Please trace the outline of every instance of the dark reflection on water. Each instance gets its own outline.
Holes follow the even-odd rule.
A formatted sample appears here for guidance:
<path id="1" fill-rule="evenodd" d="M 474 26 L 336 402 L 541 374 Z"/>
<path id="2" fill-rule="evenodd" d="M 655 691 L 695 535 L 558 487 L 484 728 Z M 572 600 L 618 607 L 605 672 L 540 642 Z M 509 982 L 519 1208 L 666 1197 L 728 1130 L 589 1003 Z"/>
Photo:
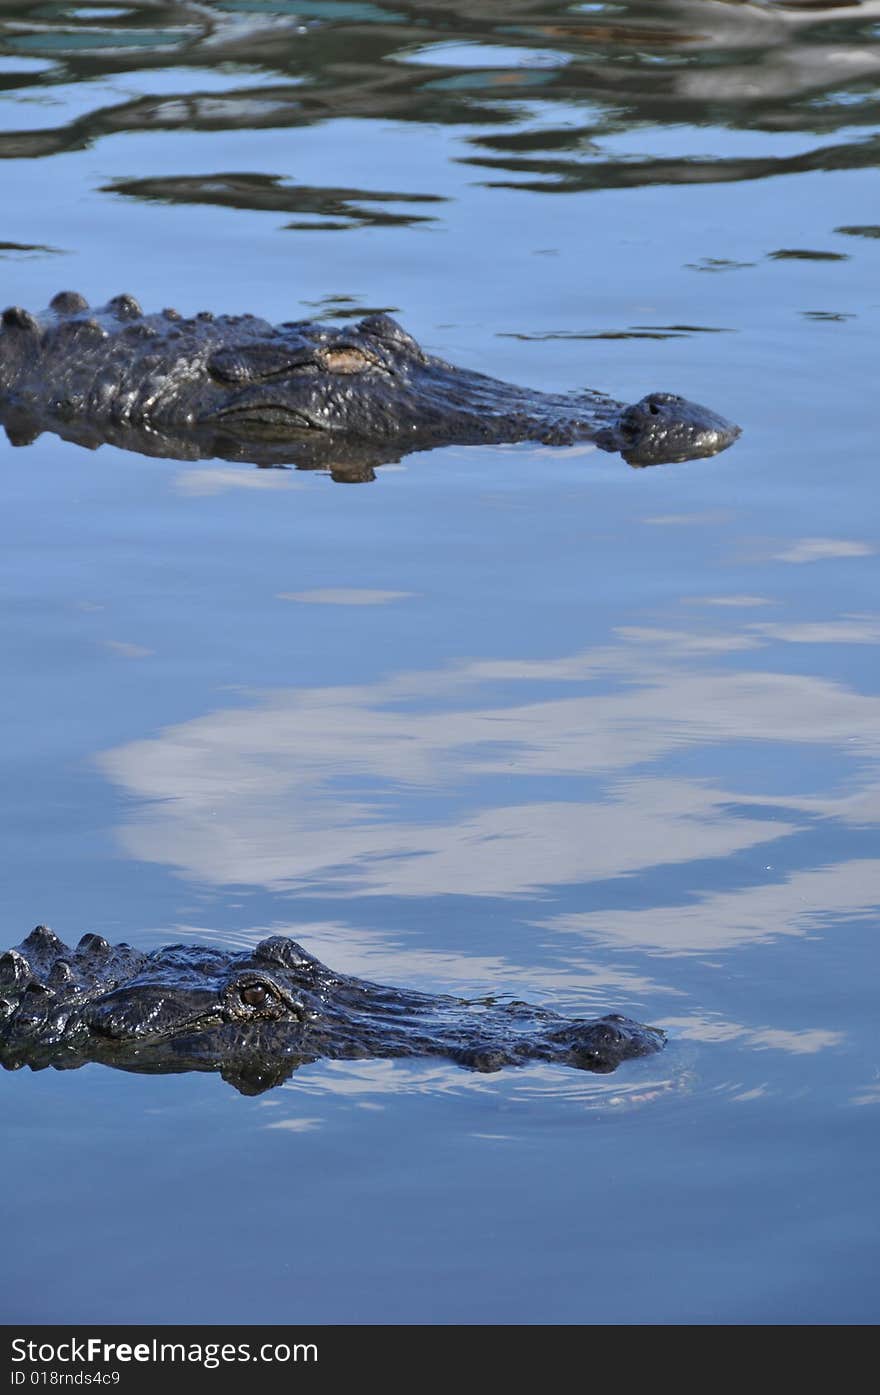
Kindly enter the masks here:
<path id="1" fill-rule="evenodd" d="M 18 254 L 49 255 L 59 253 L 59 249 L 41 245 L 33 245 L 14 242 L 0 242 L 0 258 L 9 257 Z"/>
<path id="2" fill-rule="evenodd" d="M 543 341 L 557 339 L 579 340 L 604 339 L 639 339 L 660 340 L 685 337 L 697 334 L 708 334 L 733 332 L 722 327 L 682 325 L 634 326 L 626 330 L 608 330 L 589 333 L 579 333 L 575 331 L 565 331 L 529 334 L 524 333 L 514 334 L 508 337 L 529 341 Z"/>
<path id="3" fill-rule="evenodd" d="M 0 158 L 35 158 L 78 148 L 113 132 L 254 129 L 307 124 L 346 116 L 447 123 L 515 123 L 519 129 L 470 137 L 484 152 L 469 158 L 476 166 L 516 176 L 514 188 L 542 192 L 747 180 L 783 174 L 872 167 L 877 161 L 877 73 L 880 57 L 875 0 L 838 7 L 703 0 L 669 0 L 583 7 L 536 3 L 403 4 L 390 11 L 367 4 L 284 5 L 129 5 L 102 20 L 66 7 L 5 5 L 0 10 L 0 39 L 14 66 L 0 76 L 0 87 L 43 89 L 138 71 L 175 70 L 257 69 L 260 81 L 223 91 L 149 96 L 88 111 L 62 126 L 0 133 Z M 615 141 L 646 123 L 688 136 L 691 148 L 665 154 L 615 149 Z M 706 153 L 698 131 L 713 126 L 762 134 L 768 153 Z M 517 107 L 529 95 L 548 103 L 550 120 L 522 130 Z M 46 71 L 16 74 L 13 55 L 46 59 Z M 799 149 L 772 152 L 771 138 L 796 133 Z M 552 110 L 570 106 L 563 124 L 553 124 Z M 587 120 L 573 116 L 584 104 L 590 109 Z"/>
<path id="4" fill-rule="evenodd" d="M 320 1061 L 253 1099 L 198 1073 L 158 1077 L 98 1069 L 4 1073 L 3 1311 L 18 1321 L 876 1322 L 876 929 L 880 912 L 876 471 L 876 167 L 880 158 L 880 2 L 455 0 L 232 0 L 222 3 L 0 4 L 1 301 L 39 309 L 68 284 L 97 304 L 126 289 L 150 305 L 348 321 L 390 310 L 435 354 L 483 373 L 559 393 L 586 387 L 634 402 L 657 385 L 718 406 L 745 426 L 742 442 L 716 461 L 631 472 L 589 445 L 448 448 L 384 466 L 370 490 L 330 490 L 315 474 L 172 457 L 154 437 L 149 461 L 103 438 L 92 455 L 48 434 L 2 456 L 0 760 L 9 797 L 0 811 L 7 944 L 40 918 L 151 949 L 175 940 L 249 951 L 269 934 L 289 934 L 345 974 L 471 999 L 494 990 L 579 1017 L 619 1009 L 668 1031 L 667 1049 L 602 1078 L 541 1063 L 487 1077 L 438 1061 Z"/>
<path id="5" fill-rule="evenodd" d="M 358 207 L 363 204 L 404 203 L 426 204 L 443 200 L 433 194 L 412 194 L 350 189 L 313 188 L 282 183 L 279 176 L 240 173 L 195 177 L 174 177 L 116 181 L 106 190 L 137 197 L 175 203 L 195 202 L 237 208 L 310 215 L 321 220 L 310 223 L 295 221 L 286 225 L 293 230 L 320 227 L 334 231 L 360 225 L 389 226 L 431 221 L 429 213 L 397 213 L 389 210 Z"/>

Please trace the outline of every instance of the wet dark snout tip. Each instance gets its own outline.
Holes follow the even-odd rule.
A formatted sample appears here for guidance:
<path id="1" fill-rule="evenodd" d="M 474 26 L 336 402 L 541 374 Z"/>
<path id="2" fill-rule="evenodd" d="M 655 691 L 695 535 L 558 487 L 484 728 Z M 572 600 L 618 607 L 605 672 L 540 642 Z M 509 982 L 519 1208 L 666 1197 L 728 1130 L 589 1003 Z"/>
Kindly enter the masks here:
<path id="1" fill-rule="evenodd" d="M 741 434 L 741 427 L 712 410 L 674 394 L 655 391 L 622 410 L 615 421 L 597 437 L 597 444 L 604 449 L 619 452 L 628 463 L 638 467 L 687 460 L 715 455 L 731 446 Z"/>

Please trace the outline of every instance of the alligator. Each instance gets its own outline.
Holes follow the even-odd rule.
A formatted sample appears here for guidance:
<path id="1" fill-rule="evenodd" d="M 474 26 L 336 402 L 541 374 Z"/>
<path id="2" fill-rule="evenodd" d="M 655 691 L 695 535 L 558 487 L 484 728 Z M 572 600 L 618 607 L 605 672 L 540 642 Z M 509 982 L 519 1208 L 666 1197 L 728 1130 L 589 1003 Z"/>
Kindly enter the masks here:
<path id="1" fill-rule="evenodd" d="M 274 935 L 245 951 L 229 952 L 206 946 L 176 944 L 148 953 L 89 932 L 71 949 L 49 927 L 37 926 L 20 945 L 0 955 L 0 1063 L 7 1069 L 77 1068 L 91 1061 L 142 1074 L 213 1070 L 243 1094 L 256 1094 L 282 1083 L 300 1066 L 321 1059 L 443 1057 L 469 1070 L 487 1073 L 537 1060 L 606 1074 L 622 1062 L 659 1051 L 667 1040 L 663 1032 L 614 1013 L 593 1020 L 566 1017 L 548 1009 L 492 996 L 472 1000 L 380 985 L 333 972 L 289 937 Z"/>
<path id="2" fill-rule="evenodd" d="M 0 317 L 0 419 L 13 445 L 28 445 L 46 430 L 93 449 L 107 442 L 143 454 L 189 460 L 215 458 L 328 470 L 338 480 L 371 479 L 373 466 L 441 445 L 466 445 L 536 441 L 555 446 L 590 440 L 605 451 L 618 452 L 634 467 L 714 455 L 734 443 L 741 429 L 710 410 L 668 392 L 654 392 L 627 406 L 595 390 L 556 395 L 531 391 L 450 364 L 425 352 L 392 318 L 381 312 L 340 328 L 300 319 L 273 326 L 256 316 L 199 314 L 186 319 L 173 309 L 146 315 L 133 297 L 122 293 L 95 310 L 77 292 L 63 291 L 38 315 L 13 305 Z"/>

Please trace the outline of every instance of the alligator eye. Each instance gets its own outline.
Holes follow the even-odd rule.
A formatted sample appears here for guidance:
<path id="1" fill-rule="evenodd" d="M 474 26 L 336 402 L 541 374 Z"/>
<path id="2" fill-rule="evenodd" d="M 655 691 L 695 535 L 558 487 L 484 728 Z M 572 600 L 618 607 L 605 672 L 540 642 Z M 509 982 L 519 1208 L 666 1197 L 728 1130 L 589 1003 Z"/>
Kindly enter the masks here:
<path id="1" fill-rule="evenodd" d="M 276 1019 L 285 1012 L 286 1000 L 282 992 L 270 981 L 246 973 L 229 985 L 224 996 L 224 1006 L 230 1020 L 244 1022 L 260 1019 Z"/>
<path id="2" fill-rule="evenodd" d="M 333 373 L 346 374 L 352 374 L 360 372 L 371 366 L 373 362 L 362 350 L 355 346 L 345 345 L 326 349 L 321 357 L 325 368 Z"/>
<path id="3" fill-rule="evenodd" d="M 266 988 L 261 984 L 254 983 L 242 989 L 240 994 L 242 1002 L 251 1007 L 260 1008 L 264 1006 L 268 1000 L 268 994 Z"/>
<path id="4" fill-rule="evenodd" d="M 650 401 L 649 405 L 649 409 L 650 413 L 655 415 L 659 414 L 660 410 L 656 403 Z"/>

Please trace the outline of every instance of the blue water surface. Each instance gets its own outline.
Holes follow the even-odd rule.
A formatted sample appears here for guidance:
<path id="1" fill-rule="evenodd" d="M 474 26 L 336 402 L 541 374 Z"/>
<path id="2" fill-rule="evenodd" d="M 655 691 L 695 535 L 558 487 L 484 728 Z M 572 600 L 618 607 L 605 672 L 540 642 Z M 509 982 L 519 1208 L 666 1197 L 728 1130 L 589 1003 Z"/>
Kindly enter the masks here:
<path id="1" fill-rule="evenodd" d="M 67 286 L 98 304 L 125 289 L 146 307 L 332 319 L 387 309 L 432 352 L 497 377 L 556 391 L 592 386 L 628 402 L 659 388 L 705 402 L 743 425 L 742 440 L 720 457 L 640 471 L 590 446 L 452 447 L 411 455 L 353 486 L 319 472 L 149 458 L 108 444 L 93 452 L 46 434 L 27 446 L 0 445 L 2 867 L 6 945 L 47 921 L 68 941 L 89 930 L 148 949 L 179 940 L 237 949 L 286 932 L 339 971 L 432 992 L 513 994 L 576 1015 L 617 1010 L 668 1030 L 667 1050 L 602 1077 L 544 1065 L 479 1076 L 438 1060 L 318 1062 L 253 1098 L 211 1074 L 135 1075 L 98 1067 L 3 1074 L 1 1311 L 6 1322 L 323 1323 L 864 1323 L 877 1321 L 879 1066 L 876 1020 L 880 715 L 876 409 L 880 6 L 653 0 L 353 4 L 252 1 L 0 6 L 0 300 L 37 309 Z"/>

